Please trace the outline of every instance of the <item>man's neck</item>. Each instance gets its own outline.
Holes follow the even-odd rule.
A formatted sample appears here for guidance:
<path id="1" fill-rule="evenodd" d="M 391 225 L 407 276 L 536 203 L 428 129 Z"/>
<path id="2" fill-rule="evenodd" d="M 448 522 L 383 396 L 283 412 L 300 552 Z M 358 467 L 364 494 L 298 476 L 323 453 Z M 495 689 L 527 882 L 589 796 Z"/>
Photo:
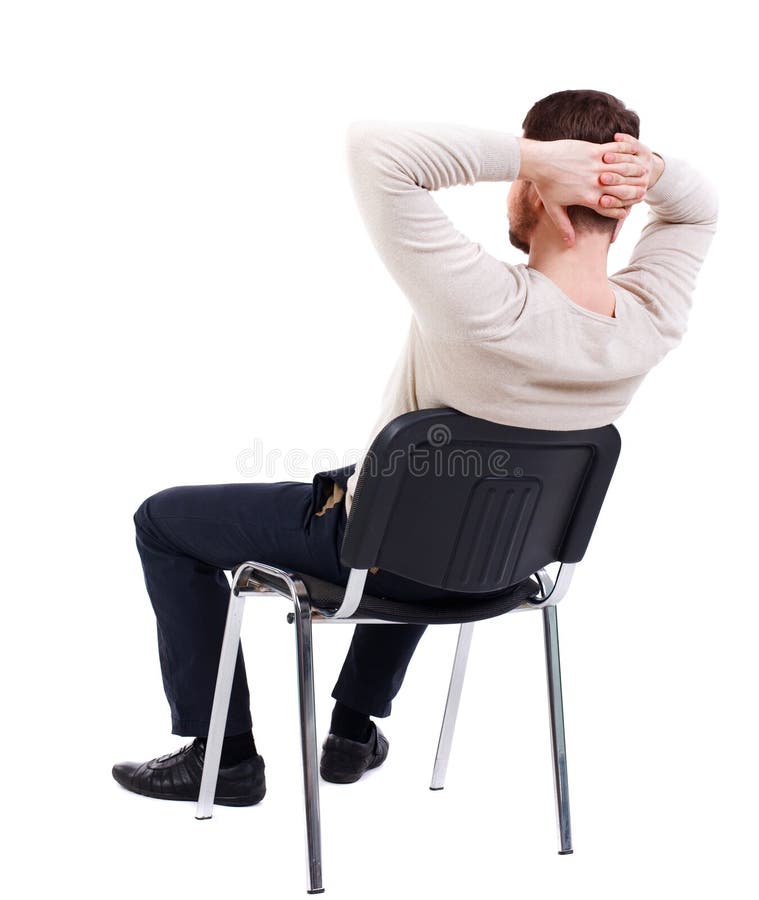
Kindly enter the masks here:
<path id="1" fill-rule="evenodd" d="M 548 231 L 538 228 L 532 236 L 528 266 L 539 271 L 553 282 L 577 304 L 597 312 L 611 315 L 614 309 L 614 293 L 608 281 L 607 262 L 609 243 L 608 235 L 576 231 L 575 246 L 567 248 L 555 230 Z"/>

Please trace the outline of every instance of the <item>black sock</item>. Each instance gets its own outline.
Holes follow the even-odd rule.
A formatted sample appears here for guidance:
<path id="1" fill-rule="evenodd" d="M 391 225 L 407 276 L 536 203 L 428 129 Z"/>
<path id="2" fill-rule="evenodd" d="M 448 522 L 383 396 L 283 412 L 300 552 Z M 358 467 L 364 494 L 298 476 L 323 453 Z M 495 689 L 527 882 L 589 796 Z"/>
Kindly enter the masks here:
<path id="1" fill-rule="evenodd" d="M 371 721 L 369 716 L 354 710 L 337 701 L 334 708 L 331 719 L 330 732 L 338 736 L 365 743 L 371 735 Z"/>
<path id="2" fill-rule="evenodd" d="M 224 737 L 220 765 L 222 767 L 233 766 L 257 755 L 256 746 L 251 729 L 243 733 L 235 735 L 228 735 Z M 197 738 L 197 740 L 203 742 L 204 748 L 207 738 L 205 737 Z"/>

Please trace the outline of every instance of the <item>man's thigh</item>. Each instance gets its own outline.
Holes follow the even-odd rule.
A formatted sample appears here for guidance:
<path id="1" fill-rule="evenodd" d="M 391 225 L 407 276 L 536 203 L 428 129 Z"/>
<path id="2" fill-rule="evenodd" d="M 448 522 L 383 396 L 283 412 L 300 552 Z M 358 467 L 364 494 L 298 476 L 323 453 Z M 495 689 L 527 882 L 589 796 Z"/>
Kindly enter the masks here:
<path id="1" fill-rule="evenodd" d="M 315 485 L 309 482 L 284 481 L 271 483 L 241 483 L 177 486 L 160 491 L 145 500 L 135 515 L 135 522 L 178 552 L 218 568 L 229 569 L 246 560 L 260 561 L 275 566 L 298 570 L 330 580 L 341 580 L 348 575 L 339 562 L 339 540 L 342 535 L 342 507 L 335 507 L 322 516 L 314 516 Z"/>

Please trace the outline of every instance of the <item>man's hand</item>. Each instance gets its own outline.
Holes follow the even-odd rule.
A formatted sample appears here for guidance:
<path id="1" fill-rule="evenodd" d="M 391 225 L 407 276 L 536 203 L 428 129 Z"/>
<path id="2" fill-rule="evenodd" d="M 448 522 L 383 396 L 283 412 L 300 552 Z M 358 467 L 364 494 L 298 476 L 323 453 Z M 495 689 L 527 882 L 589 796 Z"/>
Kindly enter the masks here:
<path id="1" fill-rule="evenodd" d="M 613 142 L 602 144 L 574 140 L 538 141 L 520 138 L 521 163 L 518 177 L 532 182 L 549 216 L 559 230 L 568 246 L 573 246 L 575 237 L 574 229 L 566 211 L 567 206 L 582 205 L 593 209 L 600 214 L 618 220 L 614 238 L 632 206 L 644 198 L 656 169 L 651 151 L 633 136 L 618 133 Z"/>
<path id="2" fill-rule="evenodd" d="M 645 145 L 631 135 L 623 134 L 616 134 L 615 139 L 615 144 L 600 145 L 611 149 L 606 150 L 603 155 L 604 163 L 612 164 L 638 163 L 648 169 L 649 173 L 646 189 L 652 187 L 658 180 L 664 169 L 664 162 L 660 156 L 654 153 Z M 601 175 L 600 182 L 603 186 L 621 184 L 621 176 L 613 172 L 608 172 Z M 610 208 L 619 205 L 616 197 L 610 196 L 611 189 L 602 198 L 601 205 Z"/>

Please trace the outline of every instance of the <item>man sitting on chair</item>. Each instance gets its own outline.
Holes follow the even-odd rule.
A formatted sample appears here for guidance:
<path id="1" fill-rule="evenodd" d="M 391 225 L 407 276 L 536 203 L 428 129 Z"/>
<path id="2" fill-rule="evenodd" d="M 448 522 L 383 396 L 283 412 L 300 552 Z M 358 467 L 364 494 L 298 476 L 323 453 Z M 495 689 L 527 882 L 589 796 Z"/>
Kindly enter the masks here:
<path id="1" fill-rule="evenodd" d="M 174 734 L 195 737 L 189 745 L 145 763 L 118 763 L 112 770 L 117 782 L 133 792 L 166 799 L 197 800 L 229 593 L 225 571 L 248 559 L 346 584 L 349 571 L 340 563 L 340 547 L 361 464 L 375 435 L 392 419 L 414 409 L 449 406 L 471 416 L 519 427 L 553 430 L 591 429 L 611 423 L 624 411 L 647 372 L 680 342 L 686 329 L 696 278 L 716 229 L 717 199 L 713 186 L 685 160 L 655 154 L 639 141 L 639 117 L 609 93 L 572 89 L 553 94 L 535 103 L 523 122 L 523 136 L 453 124 L 359 121 L 348 127 L 347 160 L 358 207 L 378 254 L 412 306 L 405 344 L 384 393 L 382 409 L 357 465 L 315 475 L 313 482 L 241 483 L 171 487 L 146 498 L 133 517 L 146 587 L 156 615 L 160 663 Z M 389 743 L 370 716 L 387 717 L 425 625 L 358 625 L 332 696 L 336 701 L 321 761 L 321 777 L 335 782 L 353 782 L 385 760 Z M 432 190 L 481 181 L 512 181 L 508 203 L 510 243 L 530 256 L 527 264 L 513 265 L 494 257 L 455 229 L 432 197 Z M 264 763 L 254 743 L 242 649 L 238 651 L 215 803 L 240 806 L 258 803 L 265 794 Z M 626 268 L 607 276 L 607 254 L 632 206 L 645 199 L 651 212 Z M 464 595 L 435 589 L 371 568 L 364 590 L 374 596 L 420 599 Z"/>

